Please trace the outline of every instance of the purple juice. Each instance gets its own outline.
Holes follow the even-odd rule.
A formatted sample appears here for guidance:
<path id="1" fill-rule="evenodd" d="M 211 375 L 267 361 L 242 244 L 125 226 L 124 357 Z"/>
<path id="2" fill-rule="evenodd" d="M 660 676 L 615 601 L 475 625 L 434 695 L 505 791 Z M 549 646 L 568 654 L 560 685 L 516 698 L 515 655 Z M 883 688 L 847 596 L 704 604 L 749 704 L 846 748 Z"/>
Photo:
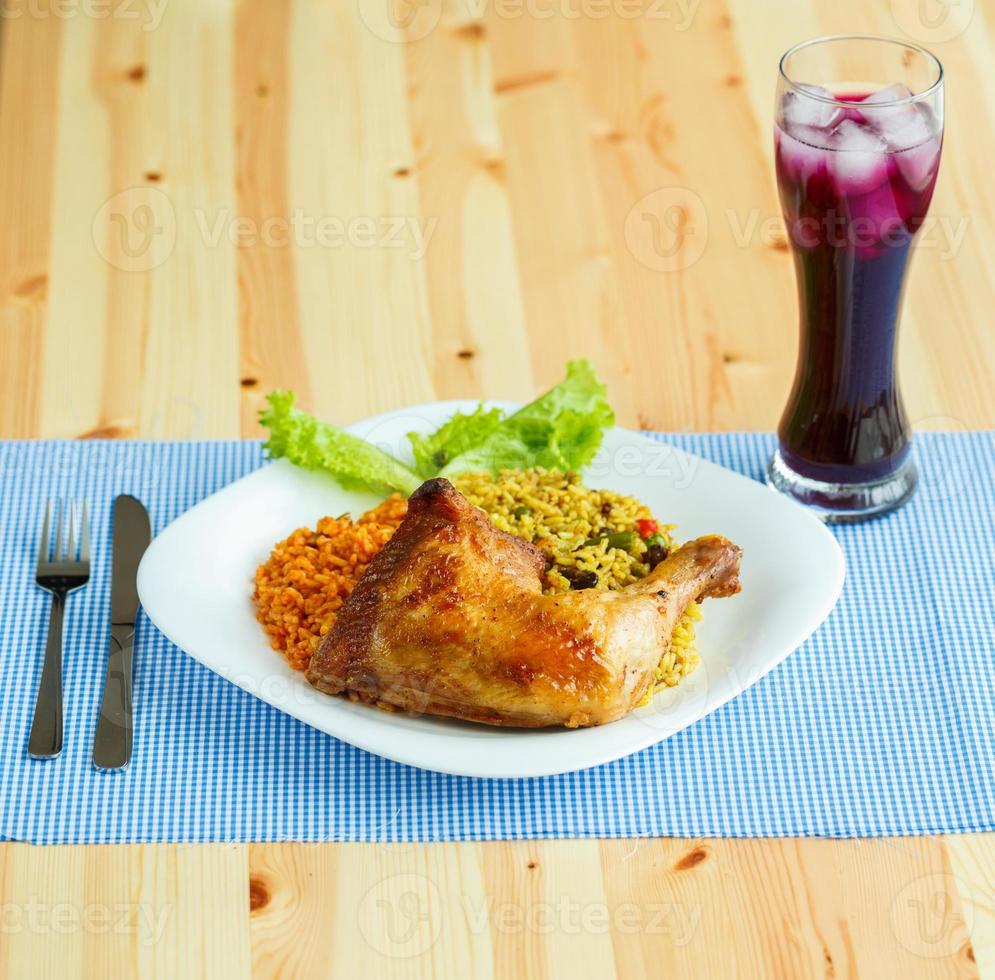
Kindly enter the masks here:
<path id="1" fill-rule="evenodd" d="M 908 457 L 911 435 L 896 376 L 896 334 L 910 249 L 926 215 L 935 184 L 943 134 L 928 108 L 913 101 L 895 105 L 897 86 L 879 93 L 835 95 L 849 106 L 809 100 L 788 91 L 779 107 L 775 137 L 776 169 L 780 197 L 797 271 L 801 334 L 798 364 L 792 391 L 778 430 L 783 461 L 800 476 L 830 484 L 862 484 L 884 479 L 902 467 Z"/>

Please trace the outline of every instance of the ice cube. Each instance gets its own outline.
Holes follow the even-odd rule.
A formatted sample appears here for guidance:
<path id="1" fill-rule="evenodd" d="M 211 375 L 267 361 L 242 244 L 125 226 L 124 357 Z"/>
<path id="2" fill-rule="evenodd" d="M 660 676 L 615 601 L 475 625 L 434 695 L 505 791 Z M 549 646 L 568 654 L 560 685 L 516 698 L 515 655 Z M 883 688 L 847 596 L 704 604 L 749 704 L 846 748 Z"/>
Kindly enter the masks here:
<path id="1" fill-rule="evenodd" d="M 940 140 L 937 135 L 921 144 L 894 154 L 898 168 L 909 185 L 916 191 L 921 191 L 925 190 L 936 173 L 940 154 Z"/>
<path id="2" fill-rule="evenodd" d="M 865 105 L 870 104 L 889 103 L 912 97 L 912 93 L 910 89 L 902 83 L 897 83 L 881 89 L 862 100 L 861 104 Z"/>
<path id="3" fill-rule="evenodd" d="M 825 144 L 826 135 L 824 131 L 804 126 L 794 128 L 792 135 L 781 130 L 777 132 L 777 144 L 782 163 L 790 176 L 804 183 L 822 167 L 827 167 L 827 159 L 831 154 L 819 146 Z"/>
<path id="4" fill-rule="evenodd" d="M 929 141 L 933 134 L 933 128 L 928 111 L 914 104 L 893 110 L 877 123 L 880 131 L 891 148 L 895 150 L 906 150 L 920 146 Z"/>
<path id="5" fill-rule="evenodd" d="M 839 106 L 821 99 L 833 99 L 833 95 L 829 90 L 817 85 L 800 84 L 795 87 L 802 90 L 803 94 L 793 90 L 786 92 L 782 100 L 781 113 L 783 122 L 788 129 L 798 126 L 805 126 L 828 129 L 833 127 L 839 119 L 840 113 Z"/>
<path id="6" fill-rule="evenodd" d="M 853 119 L 843 119 L 834 130 L 833 139 L 832 168 L 841 190 L 851 193 L 864 193 L 881 184 L 887 177 L 886 143 L 874 129 Z"/>
<path id="7" fill-rule="evenodd" d="M 892 150 L 906 150 L 920 145 L 928 141 L 935 131 L 933 116 L 927 105 L 918 103 L 890 104 L 898 100 L 911 97 L 911 92 L 905 85 L 897 84 L 880 90 L 860 102 L 861 111 L 867 122 L 881 134 Z"/>

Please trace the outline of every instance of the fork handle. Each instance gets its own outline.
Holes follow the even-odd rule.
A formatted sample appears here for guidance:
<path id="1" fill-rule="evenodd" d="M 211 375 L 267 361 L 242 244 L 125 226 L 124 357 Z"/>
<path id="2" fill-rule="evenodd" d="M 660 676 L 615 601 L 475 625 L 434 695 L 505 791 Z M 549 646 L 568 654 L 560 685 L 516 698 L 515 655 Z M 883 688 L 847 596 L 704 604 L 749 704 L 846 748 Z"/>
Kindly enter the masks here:
<path id="1" fill-rule="evenodd" d="M 132 668 L 135 626 L 131 624 L 112 624 L 110 648 L 100 714 L 93 744 L 93 764 L 100 769 L 119 769 L 125 767 L 130 760 L 132 751 Z"/>
<path id="2" fill-rule="evenodd" d="M 31 757 L 38 759 L 54 758 L 61 753 L 63 741 L 62 665 L 63 617 L 65 602 L 65 593 L 54 592 L 52 601 L 45 657 L 28 744 L 28 752 Z"/>

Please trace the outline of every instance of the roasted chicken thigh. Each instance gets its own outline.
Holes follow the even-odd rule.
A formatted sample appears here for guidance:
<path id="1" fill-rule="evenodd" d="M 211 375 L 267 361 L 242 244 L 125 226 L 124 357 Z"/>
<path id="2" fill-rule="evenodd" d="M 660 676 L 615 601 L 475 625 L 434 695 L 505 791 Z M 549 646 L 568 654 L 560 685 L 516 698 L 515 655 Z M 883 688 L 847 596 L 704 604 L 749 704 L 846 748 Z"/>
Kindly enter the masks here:
<path id="1" fill-rule="evenodd" d="M 308 679 L 317 689 L 332 694 L 346 693 L 384 706 L 502 726 L 532 727 L 601 725 L 625 716 L 645 695 L 679 618 L 692 600 L 736 594 L 741 550 L 723 537 L 708 536 L 684 544 L 639 582 L 620 591 L 582 590 L 559 594 L 542 594 L 546 558 L 538 548 L 498 529 L 484 512 L 472 506 L 446 479 L 435 479 L 425 483 L 411 496 L 406 519 L 360 579 L 310 663 Z"/>

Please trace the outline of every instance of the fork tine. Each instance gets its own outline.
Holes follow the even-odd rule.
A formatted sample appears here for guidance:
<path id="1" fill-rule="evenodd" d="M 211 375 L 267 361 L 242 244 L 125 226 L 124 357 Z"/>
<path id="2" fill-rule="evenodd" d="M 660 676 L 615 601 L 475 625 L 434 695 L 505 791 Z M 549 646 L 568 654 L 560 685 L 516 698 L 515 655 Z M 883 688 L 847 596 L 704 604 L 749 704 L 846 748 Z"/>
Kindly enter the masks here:
<path id="1" fill-rule="evenodd" d="M 56 530 L 53 548 L 53 554 L 52 558 L 53 562 L 60 562 L 64 560 L 64 554 L 62 549 L 63 541 L 63 535 L 64 511 L 63 502 L 61 499 L 56 502 L 57 514 Z"/>
<path id="2" fill-rule="evenodd" d="M 53 502 L 50 498 L 46 504 L 42 532 L 38 554 L 38 564 L 49 562 L 49 539 Z"/>
<path id="3" fill-rule="evenodd" d="M 66 558 L 70 562 L 75 562 L 77 553 L 78 541 L 78 519 L 77 502 L 74 500 L 70 500 L 67 505 L 68 536 Z"/>
<path id="4" fill-rule="evenodd" d="M 80 537 L 80 561 L 84 563 L 89 562 L 90 555 L 89 550 L 88 517 L 88 509 L 86 499 L 82 503 L 82 521 Z"/>

